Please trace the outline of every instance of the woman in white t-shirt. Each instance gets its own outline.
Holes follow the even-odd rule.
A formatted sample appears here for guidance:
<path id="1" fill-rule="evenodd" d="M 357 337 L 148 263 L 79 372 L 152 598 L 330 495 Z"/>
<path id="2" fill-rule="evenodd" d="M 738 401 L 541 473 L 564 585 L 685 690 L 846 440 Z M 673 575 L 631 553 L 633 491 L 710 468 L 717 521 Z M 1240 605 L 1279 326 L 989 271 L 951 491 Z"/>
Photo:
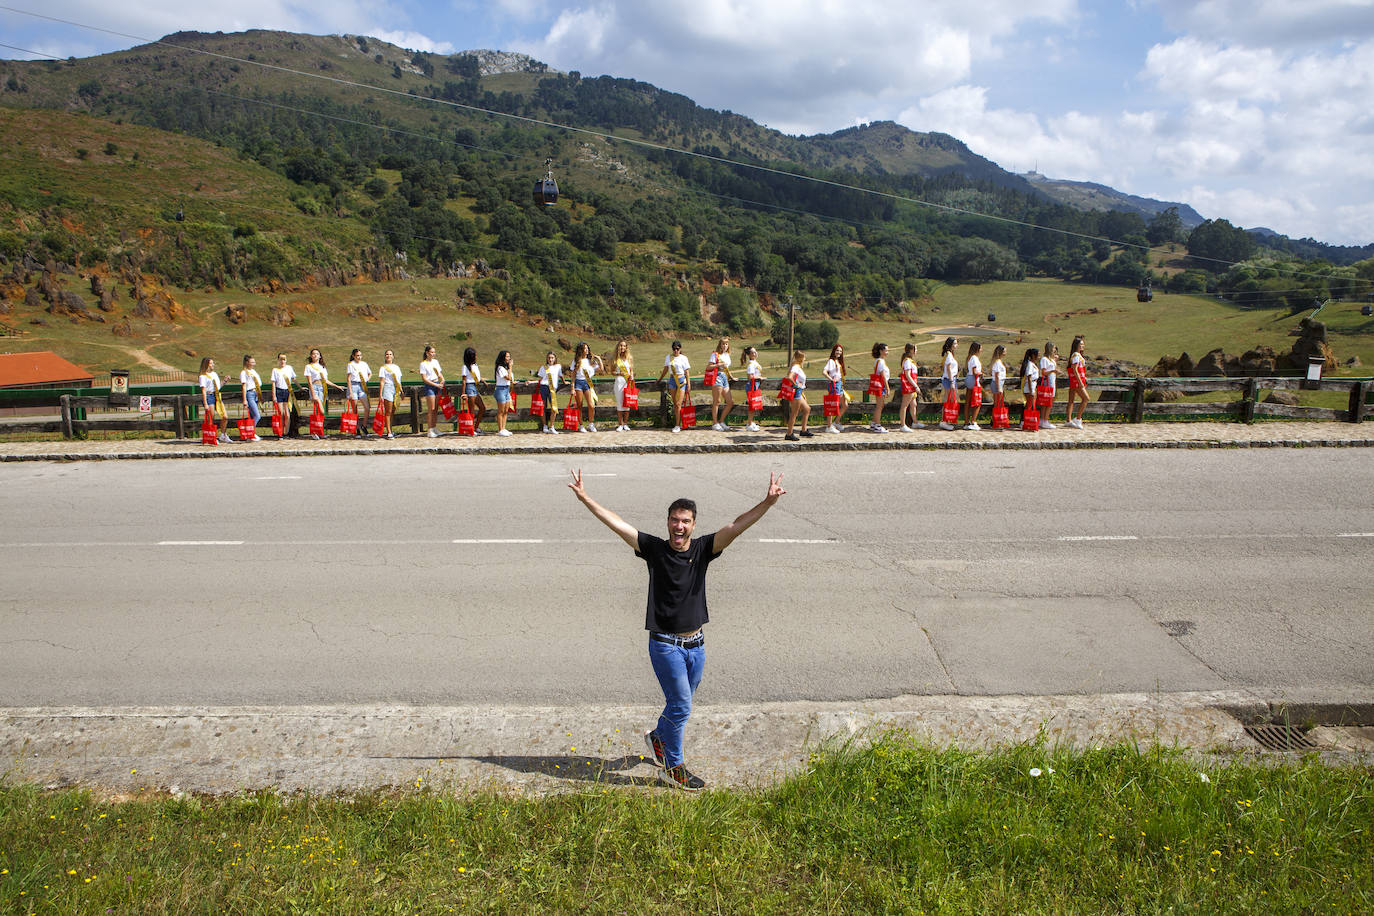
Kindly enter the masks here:
<path id="1" fill-rule="evenodd" d="M 1006 352 L 1005 346 L 999 345 L 994 348 L 993 355 L 993 360 L 989 368 L 991 383 L 991 392 L 993 396 L 993 426 L 997 429 L 997 415 L 1005 403 L 1005 392 L 1006 368 L 1003 358 Z"/>
<path id="2" fill-rule="evenodd" d="M 206 416 L 212 419 L 218 428 L 217 439 L 220 443 L 227 443 L 231 441 L 227 435 L 227 412 L 224 408 L 221 397 L 222 382 L 215 368 L 214 360 L 208 356 L 201 361 L 198 380 L 201 389 L 202 407 Z"/>
<path id="3" fill-rule="evenodd" d="M 841 397 L 839 415 L 827 418 L 826 432 L 837 433 L 844 431 L 841 421 L 848 406 L 848 398 L 843 389 L 843 383 L 846 372 L 843 346 L 837 343 L 832 349 L 823 370 L 827 383 L 827 394 Z"/>
<path id="4" fill-rule="evenodd" d="M 628 342 L 621 339 L 616 346 L 614 365 L 614 398 L 618 414 L 619 422 L 616 431 L 629 431 L 629 410 L 625 408 L 624 393 L 633 380 L 633 360 Z"/>
<path id="5" fill-rule="evenodd" d="M 957 392 L 958 362 L 953 352 L 958 340 L 954 337 L 947 337 L 942 347 L 942 373 L 940 382 L 942 391 L 944 404 L 948 405 L 952 400 L 957 400 Z M 942 412 L 939 428 L 943 430 L 952 430 L 956 427 L 947 420 Z"/>
<path id="6" fill-rule="evenodd" d="M 512 387 L 514 380 L 511 356 L 509 350 L 500 350 L 496 359 L 494 370 L 494 379 L 495 383 L 494 394 L 497 406 L 498 436 L 507 437 L 513 434 L 505 427 L 512 402 Z"/>
<path id="7" fill-rule="evenodd" d="M 1028 348 L 1025 353 L 1020 371 L 1020 386 L 1026 403 L 1023 409 L 1023 424 L 1024 422 L 1024 409 L 1033 409 L 1036 402 L 1036 393 L 1039 376 L 1039 351 L 1035 348 Z"/>
<path id="8" fill-rule="evenodd" d="M 287 354 L 279 353 L 277 359 L 278 364 L 271 372 L 274 414 L 282 414 L 282 433 L 278 438 L 285 438 L 287 434 L 295 436 L 294 400 L 292 392 L 292 385 L 297 378 L 292 366 L 287 363 Z"/>
<path id="9" fill-rule="evenodd" d="M 806 375 L 803 368 L 805 354 L 800 350 L 794 350 L 786 379 L 791 382 L 792 394 L 787 415 L 787 425 L 785 439 L 789 441 L 798 441 L 799 437 L 811 437 L 814 435 L 807 428 L 809 418 L 810 408 L 805 396 Z M 801 418 L 802 425 L 799 433 L 793 431 L 798 414 Z"/>
<path id="10" fill-rule="evenodd" d="M 733 406 L 733 397 L 730 384 L 734 379 L 730 371 L 732 363 L 729 337 L 722 337 L 709 357 L 706 372 L 709 377 L 715 369 L 711 385 L 712 399 L 712 429 L 716 431 L 729 431 L 725 421 Z"/>
<path id="11" fill-rule="evenodd" d="M 441 366 L 437 358 L 437 350 L 431 345 L 426 345 L 419 368 L 422 384 L 422 396 L 427 412 L 428 437 L 438 437 L 440 433 L 436 427 L 438 399 L 446 389 L 446 383 Z"/>
<path id="12" fill-rule="evenodd" d="M 1082 430 L 1082 416 L 1089 400 L 1087 388 L 1087 375 L 1086 362 L 1083 352 L 1085 344 L 1084 336 L 1075 336 L 1071 344 L 1068 369 L 1069 385 L 1067 412 L 1067 426 Z M 1078 404 L 1078 416 L 1074 417 L 1074 408 L 1076 400 Z"/>
<path id="13" fill-rule="evenodd" d="M 385 438 L 394 439 L 392 420 L 398 398 L 402 389 L 402 374 L 399 366 L 395 364 L 393 351 L 389 349 L 384 352 L 384 361 L 379 370 L 379 409 L 383 414 L 385 425 Z"/>
<path id="14" fill-rule="evenodd" d="M 260 402 L 262 380 L 255 368 L 256 362 L 254 357 L 250 355 L 244 355 L 243 366 L 240 376 L 242 390 L 243 408 L 247 417 L 253 421 L 254 429 L 251 439 L 257 440 L 256 427 L 261 417 Z"/>
<path id="15" fill-rule="evenodd" d="M 690 405 L 690 363 L 682 351 L 681 341 L 673 341 L 671 352 L 665 359 L 664 367 L 658 379 L 661 384 L 666 374 L 673 401 L 675 423 L 673 433 L 681 432 L 680 420 L 684 405 Z"/>
<path id="16" fill-rule="evenodd" d="M 596 399 L 593 384 L 594 373 L 601 367 L 600 358 L 592 356 L 590 345 L 585 342 L 579 342 L 575 347 L 571 370 L 573 374 L 573 400 L 579 411 L 585 408 L 586 414 L 585 422 L 578 424 L 581 432 L 592 433 L 598 432 L 594 423 Z"/>
<path id="17" fill-rule="evenodd" d="M 882 414 L 890 389 L 890 371 L 885 359 L 889 349 L 885 343 L 875 342 L 872 351 L 872 355 L 875 360 L 873 371 L 870 376 L 870 392 L 873 396 L 875 401 L 870 428 L 873 432 L 886 433 L 886 429 L 881 422 Z M 875 387 L 881 389 L 875 393 L 871 390 Z"/>
<path id="18" fill-rule="evenodd" d="M 304 371 L 312 401 L 312 412 L 324 413 L 328 387 L 332 387 L 346 395 L 345 389 L 341 386 L 330 381 L 320 350 L 316 348 L 309 351 L 308 361 Z M 312 439 L 319 439 L 321 436 L 311 433 Z"/>
<path id="19" fill-rule="evenodd" d="M 977 420 L 982 401 L 982 368 L 980 356 L 981 343 L 975 340 L 970 343 L 965 366 L 965 384 L 966 394 L 961 419 L 965 424 L 965 429 L 976 431 L 980 430 Z"/>
<path id="20" fill-rule="evenodd" d="M 546 355 L 545 364 L 538 369 L 536 374 L 540 381 L 540 394 L 544 404 L 544 425 L 543 432 L 547 434 L 558 434 L 558 430 L 554 428 L 555 416 L 557 408 L 555 399 L 560 382 L 563 368 L 557 361 L 557 355 L 552 351 L 548 351 Z"/>
<path id="21" fill-rule="evenodd" d="M 1047 342 L 1039 363 L 1040 379 L 1037 403 L 1041 415 L 1040 428 L 1053 429 L 1057 426 L 1050 422 L 1056 390 L 1058 347 L 1052 342 Z"/>
<path id="22" fill-rule="evenodd" d="M 918 419 L 920 391 L 918 374 L 919 370 L 915 360 L 917 349 L 916 343 L 907 342 L 904 347 L 899 377 L 902 396 L 900 411 L 901 432 L 910 432 L 925 427 Z"/>
<path id="23" fill-rule="evenodd" d="M 750 432 L 761 432 L 760 428 L 755 421 L 755 411 L 748 407 L 750 395 L 761 390 L 762 384 L 762 368 L 758 361 L 756 348 L 749 346 L 742 352 L 745 363 L 744 371 L 747 379 L 746 390 L 747 422 L 745 429 Z"/>
<path id="24" fill-rule="evenodd" d="M 347 397 L 349 409 L 359 417 L 357 435 L 364 438 L 368 436 L 371 417 L 370 401 L 367 392 L 367 385 L 372 377 L 371 367 L 362 358 L 361 350 L 356 348 L 350 353 L 350 360 L 346 367 L 347 379 Z M 358 410 L 360 403 L 362 408 Z"/>
<path id="25" fill-rule="evenodd" d="M 469 411 L 473 414 L 474 435 L 482 435 L 480 424 L 488 410 L 480 393 L 480 387 L 483 381 L 477 361 L 476 348 L 468 347 L 464 350 L 462 373 L 463 396 L 467 399 Z"/>

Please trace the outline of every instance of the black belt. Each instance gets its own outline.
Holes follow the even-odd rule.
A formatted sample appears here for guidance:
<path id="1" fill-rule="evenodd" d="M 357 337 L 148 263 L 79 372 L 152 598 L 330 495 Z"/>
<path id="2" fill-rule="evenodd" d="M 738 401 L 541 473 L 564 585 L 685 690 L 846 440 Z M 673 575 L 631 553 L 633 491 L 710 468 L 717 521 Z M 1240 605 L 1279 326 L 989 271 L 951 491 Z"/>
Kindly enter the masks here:
<path id="1" fill-rule="evenodd" d="M 704 631 L 686 637 L 673 634 L 650 631 L 650 640 L 672 645 L 687 649 L 691 649 L 704 645 Z"/>

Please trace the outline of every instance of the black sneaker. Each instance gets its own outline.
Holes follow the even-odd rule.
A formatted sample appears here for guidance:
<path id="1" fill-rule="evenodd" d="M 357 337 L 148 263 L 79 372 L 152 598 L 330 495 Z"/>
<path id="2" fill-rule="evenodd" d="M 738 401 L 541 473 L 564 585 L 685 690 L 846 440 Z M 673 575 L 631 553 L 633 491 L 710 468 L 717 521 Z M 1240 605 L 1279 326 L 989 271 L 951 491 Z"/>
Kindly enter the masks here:
<path id="1" fill-rule="evenodd" d="M 802 430 L 799 435 L 803 437 L 809 438 L 814 437 L 814 433 L 808 430 Z"/>
<path id="2" fill-rule="evenodd" d="M 664 748 L 655 731 L 650 731 L 645 733 L 645 741 L 650 751 L 650 761 L 655 766 L 659 768 L 665 768 L 666 762 Z"/>
<path id="3" fill-rule="evenodd" d="M 665 768 L 662 778 L 671 784 L 688 791 L 697 791 L 703 789 L 706 784 L 704 780 L 689 772 L 683 763 L 675 766 Z"/>
<path id="4" fill-rule="evenodd" d="M 790 433 L 785 435 L 785 441 L 799 441 L 799 436 L 794 433 Z"/>

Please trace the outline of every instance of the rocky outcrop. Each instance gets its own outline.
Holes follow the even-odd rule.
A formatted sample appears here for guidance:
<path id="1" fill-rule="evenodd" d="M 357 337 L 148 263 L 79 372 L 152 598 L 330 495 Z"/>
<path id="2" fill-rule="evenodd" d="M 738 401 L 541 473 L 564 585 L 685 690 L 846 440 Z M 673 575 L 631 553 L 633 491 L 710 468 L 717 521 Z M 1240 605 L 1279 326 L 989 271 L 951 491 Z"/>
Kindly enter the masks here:
<path id="1" fill-rule="evenodd" d="M 231 304 L 226 306 L 224 314 L 231 325 L 241 325 L 246 319 L 246 310 L 244 306 L 240 304 Z"/>
<path id="2" fill-rule="evenodd" d="M 47 309 L 50 314 L 67 316 L 74 320 L 82 320 L 100 322 L 106 322 L 104 316 L 90 311 L 84 300 L 78 295 L 70 291 L 59 291 L 55 293 L 54 299 Z"/>
<path id="3" fill-rule="evenodd" d="M 270 309 L 269 314 L 267 319 L 268 323 L 278 327 L 289 327 L 295 324 L 294 315 L 291 310 L 279 305 L 273 305 Z"/>
<path id="4" fill-rule="evenodd" d="M 1304 317 L 1296 331 L 1297 338 L 1290 353 L 1276 360 L 1276 368 L 1282 371 L 1294 371 L 1306 373 L 1310 357 L 1318 356 L 1322 358 L 1324 369 L 1335 369 L 1338 365 L 1336 357 L 1327 340 L 1327 331 L 1325 323 Z"/>

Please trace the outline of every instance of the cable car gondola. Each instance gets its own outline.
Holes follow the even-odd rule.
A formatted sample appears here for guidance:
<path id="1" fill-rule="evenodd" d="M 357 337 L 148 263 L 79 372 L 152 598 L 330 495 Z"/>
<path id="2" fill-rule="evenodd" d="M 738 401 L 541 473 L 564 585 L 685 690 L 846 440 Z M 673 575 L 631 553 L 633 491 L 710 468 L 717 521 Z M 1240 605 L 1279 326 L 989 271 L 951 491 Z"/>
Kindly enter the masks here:
<path id="1" fill-rule="evenodd" d="M 1137 289 L 1137 301 L 1142 303 L 1152 301 L 1153 297 L 1153 292 L 1148 280 Z"/>
<path id="2" fill-rule="evenodd" d="M 546 159 L 546 176 L 542 179 L 535 179 L 533 187 L 533 200 L 536 205 L 552 206 L 556 205 L 558 197 L 558 188 L 552 174 L 552 159 Z"/>

